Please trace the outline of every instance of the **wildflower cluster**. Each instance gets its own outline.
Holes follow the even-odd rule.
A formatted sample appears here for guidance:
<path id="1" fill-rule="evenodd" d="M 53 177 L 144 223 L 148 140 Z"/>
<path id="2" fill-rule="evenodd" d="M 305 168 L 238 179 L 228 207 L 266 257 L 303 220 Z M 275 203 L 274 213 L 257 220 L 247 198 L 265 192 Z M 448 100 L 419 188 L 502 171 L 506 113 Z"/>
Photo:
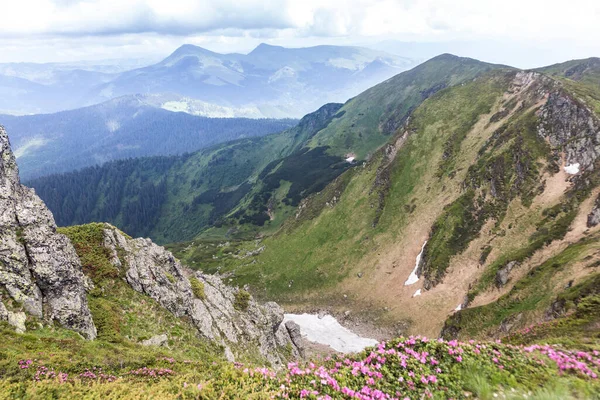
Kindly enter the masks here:
<path id="1" fill-rule="evenodd" d="M 288 364 L 286 374 L 282 377 L 277 395 L 282 398 L 309 398 L 314 399 L 349 398 L 362 400 L 432 398 L 436 394 L 445 398 L 463 398 L 464 388 L 460 378 L 469 369 L 474 367 L 486 374 L 503 377 L 508 381 L 513 377 L 519 378 L 521 370 L 543 369 L 551 376 L 551 366 L 544 363 L 543 358 L 554 361 L 560 371 L 577 373 L 584 377 L 596 379 L 600 365 L 600 361 L 595 353 L 561 351 L 549 346 L 533 346 L 526 348 L 491 342 L 429 340 L 423 337 L 411 337 L 385 342 L 352 358 L 335 357 L 326 359 L 320 366 L 312 363 L 302 366 L 296 363 Z M 242 371 L 252 377 L 274 379 L 274 375 L 265 369 L 246 369 Z"/>
<path id="2" fill-rule="evenodd" d="M 35 372 L 33 375 L 32 379 L 37 382 L 44 380 L 56 380 L 57 382 L 62 384 L 67 382 L 69 375 L 66 373 L 58 371 L 57 373 L 54 369 L 51 369 L 44 365 L 36 365 L 34 361 L 35 360 L 28 359 L 24 360 L 19 360 L 18 365 L 19 369 L 24 370 L 29 370 L 35 368 Z"/>
<path id="3" fill-rule="evenodd" d="M 104 373 L 101 368 L 95 367 L 91 369 L 87 369 L 82 373 L 78 376 L 83 380 L 92 381 L 109 382 L 113 382 L 118 379 L 116 376 Z"/>
<path id="4" fill-rule="evenodd" d="M 598 372 L 600 369 L 600 352 L 596 351 L 596 350 L 590 353 L 581 351 L 575 352 L 565 350 L 561 350 L 549 345 L 533 345 L 524 348 L 524 351 L 531 353 L 532 352 L 538 352 L 547 356 L 550 360 L 554 361 L 559 369 L 560 373 L 571 372 L 579 373 L 595 379 L 598 377 Z"/>
<path id="5" fill-rule="evenodd" d="M 172 369 L 164 368 L 153 368 L 143 367 L 129 372 L 129 375 L 140 377 L 144 377 L 154 379 L 166 377 L 170 376 L 175 374 Z"/>

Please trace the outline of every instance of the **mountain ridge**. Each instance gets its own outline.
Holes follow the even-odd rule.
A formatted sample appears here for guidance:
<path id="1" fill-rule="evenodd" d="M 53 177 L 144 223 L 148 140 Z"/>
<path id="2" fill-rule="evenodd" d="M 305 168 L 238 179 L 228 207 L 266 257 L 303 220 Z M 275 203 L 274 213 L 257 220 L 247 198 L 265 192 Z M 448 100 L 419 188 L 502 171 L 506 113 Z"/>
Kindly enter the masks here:
<path id="1" fill-rule="evenodd" d="M 170 227 L 169 214 L 178 214 L 174 211 L 159 212 L 160 237 L 155 230 L 152 237 L 161 243 L 191 239 L 212 223 L 218 222 L 219 227 L 206 234 L 221 236 L 231 230 L 246 237 L 264 228 L 271 232 L 277 229 L 284 219 L 292 214 L 301 199 L 321 189 L 353 163 L 346 161 L 352 152 L 356 162 L 362 161 L 386 143 L 401 126 L 410 112 L 430 96 L 445 87 L 460 84 L 497 67 L 492 65 L 452 56 L 443 56 L 399 75 L 366 91 L 342 105 L 325 106 L 301 120 L 297 127 L 261 140 L 251 142 L 253 146 L 266 152 L 266 162 L 257 164 L 263 171 L 257 170 L 240 180 L 214 187 L 214 179 L 208 176 L 220 176 L 228 170 L 234 170 L 239 158 L 246 160 L 249 154 L 236 156 L 235 144 L 230 145 L 228 160 L 220 157 L 214 168 L 223 168 L 218 174 L 209 170 L 199 170 L 195 173 L 205 182 L 212 182 L 197 189 L 198 177 L 189 177 L 186 184 L 176 184 L 179 195 L 168 201 L 171 205 L 162 206 L 169 210 L 183 207 L 182 203 L 198 217 L 181 218 L 180 225 L 186 226 L 195 220 L 194 228 L 186 231 L 184 235 L 174 232 Z M 57 204 L 53 188 L 61 186 L 59 178 L 53 177 L 51 186 L 40 180 L 30 182 L 48 203 L 62 224 L 90 222 L 85 220 L 64 219 L 65 203 Z M 203 153 L 194 158 L 213 157 L 227 147 L 221 146 Z M 190 159 L 183 175 L 191 175 L 195 167 Z M 307 169 L 301 174 L 293 173 L 302 164 Z M 387 105 L 370 106 L 385 98 Z M 233 205 L 223 198 L 237 198 Z M 63 193 L 62 198 L 73 198 L 73 194 Z M 127 233 L 145 235 L 150 233 L 135 231 Z M 109 219 L 109 222 L 118 223 L 122 221 Z M 418 87 L 413 83 L 420 78 Z M 198 161 L 197 165 L 209 165 Z M 240 190 L 232 193 L 231 188 Z M 153 179 L 155 184 L 161 179 Z M 206 218 L 206 213 L 214 215 Z"/>

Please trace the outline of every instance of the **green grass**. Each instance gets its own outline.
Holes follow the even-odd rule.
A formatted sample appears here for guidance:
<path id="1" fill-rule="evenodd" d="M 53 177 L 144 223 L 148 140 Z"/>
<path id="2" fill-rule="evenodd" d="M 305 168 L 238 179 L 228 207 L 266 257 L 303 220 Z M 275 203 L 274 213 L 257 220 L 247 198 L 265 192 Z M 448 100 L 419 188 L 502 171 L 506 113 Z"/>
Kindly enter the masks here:
<path id="1" fill-rule="evenodd" d="M 446 55 L 441 55 L 409 71 L 404 72 L 366 91 L 347 102 L 341 110 L 345 113 L 342 118 L 335 120 L 315 136 L 310 143 L 312 147 L 329 146 L 331 154 L 342 156 L 351 152 L 355 153 L 359 159 L 366 159 L 389 140 L 403 124 L 411 113 L 427 98 L 437 91 L 469 81 L 485 72 L 501 66 L 483 63 L 475 60 Z"/>
<path id="2" fill-rule="evenodd" d="M 234 308 L 239 311 L 247 311 L 249 306 L 249 302 L 251 297 L 249 293 L 245 290 L 241 289 L 235 293 L 234 306 Z"/>
<path id="3" fill-rule="evenodd" d="M 192 291 L 195 297 L 202 300 L 206 299 L 205 288 L 204 283 L 198 280 L 196 277 L 193 276 L 189 278 L 189 280 L 191 285 Z"/>
<path id="4" fill-rule="evenodd" d="M 347 398 L 340 395 L 341 387 L 361 391 L 365 387 L 412 398 L 457 399 L 477 398 L 482 399 L 505 398 L 566 399 L 595 398 L 600 394 L 598 382 L 574 371 L 559 373 L 557 366 L 542 353 L 528 353 L 517 348 L 493 342 L 471 343 L 447 343 L 434 340 L 401 338 L 388 341 L 382 348 L 387 354 L 368 357 L 373 349 L 357 354 L 299 363 L 301 370 L 319 370 L 318 374 L 332 376 L 340 388 L 336 390 L 323 379 L 315 380 L 315 372 L 307 374 L 288 374 L 284 371 L 266 371 L 255 364 L 236 365 L 211 357 L 210 353 L 201 354 L 192 350 L 143 347 L 138 345 L 112 344 L 101 341 L 86 341 L 65 330 L 17 335 L 0 322 L 0 335 L 4 345 L 0 350 L 0 399 L 46 399 L 61 398 L 120 399 L 124 398 L 141 399 L 167 398 L 188 399 L 218 399 L 241 398 L 247 399 L 300 398 L 303 390 L 317 390 L 320 395 L 329 395 L 333 398 Z M 364 375 L 351 371 L 353 362 L 362 365 L 362 369 L 382 375 L 369 383 Z M 135 375 L 131 372 L 144 368 L 167 371 L 164 375 L 155 377 Z M 398 353 L 405 354 L 404 348 L 424 354 L 428 362 L 422 363 L 418 357 L 406 357 L 402 362 Z M 435 382 L 421 383 L 423 377 L 436 377 Z M 80 375 L 87 370 L 97 377 L 87 377 Z"/>

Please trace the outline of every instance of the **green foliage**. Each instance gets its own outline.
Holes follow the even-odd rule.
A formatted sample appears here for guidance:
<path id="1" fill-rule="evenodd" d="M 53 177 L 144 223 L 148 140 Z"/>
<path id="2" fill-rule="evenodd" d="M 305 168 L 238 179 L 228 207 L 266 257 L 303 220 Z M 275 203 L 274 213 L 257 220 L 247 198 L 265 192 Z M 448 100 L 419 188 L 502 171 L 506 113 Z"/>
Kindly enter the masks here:
<path id="1" fill-rule="evenodd" d="M 168 157 L 151 157 L 123 160 L 106 163 L 100 167 L 89 167 L 80 171 L 40 178 L 28 182 L 46 203 L 61 226 L 86 223 L 94 221 L 104 221 L 114 224 L 133 236 L 148 236 L 158 243 L 183 241 L 192 239 L 212 225 L 223 225 L 229 213 L 248 206 L 245 196 L 253 197 L 254 193 L 250 191 L 262 170 L 272 161 L 281 160 L 295 151 L 321 127 L 326 126 L 340 105 L 327 105 L 307 116 L 296 126 L 280 133 L 258 138 L 248 138 L 218 145 L 190 154 Z M 284 218 L 271 221 L 266 213 L 247 213 L 254 218 L 243 222 L 259 225 L 264 224 L 267 229 L 273 224 L 280 224 Z M 318 190 L 339 173 L 324 167 L 326 173 L 312 189 L 302 183 L 298 192 Z M 268 200 L 259 196 L 262 208 Z"/>
<path id="2" fill-rule="evenodd" d="M 111 343 L 127 346 L 159 334 L 167 333 L 173 345 L 183 348 L 197 347 L 199 352 L 206 352 L 210 345 L 197 338 L 197 329 L 189 323 L 174 316 L 155 301 L 143 294 L 136 292 L 123 280 L 126 264 L 121 249 L 116 249 L 124 269 L 120 270 L 111 264 L 111 255 L 103 245 L 104 229 L 109 227 L 105 224 L 93 223 L 91 224 L 58 229 L 62 233 L 67 235 L 73 244 L 82 263 L 84 272 L 92 278 L 95 287 L 87 297 L 92 316 L 98 331 L 98 337 L 101 343 Z"/>
<path id="3" fill-rule="evenodd" d="M 193 276 L 189 278 L 189 279 L 192 289 L 192 291 L 195 297 L 199 299 L 204 300 L 206 299 L 205 288 L 204 283 L 200 281 L 194 276 Z"/>
<path id="4" fill-rule="evenodd" d="M 481 213 L 477 213 L 473 190 L 467 192 L 445 209 L 444 213 L 435 223 L 432 228 L 432 232 L 429 240 L 424 252 L 424 258 L 426 261 L 423 268 L 424 275 L 432 282 L 438 282 L 444 275 L 446 269 L 450 263 L 450 258 L 466 249 L 472 239 L 478 236 L 487 215 Z"/>
<path id="5" fill-rule="evenodd" d="M 113 343 L 118 343 L 122 341 L 121 328 L 122 321 L 120 317 L 120 311 L 116 303 L 100 297 L 91 297 L 89 300 L 89 305 L 98 333 L 98 339 Z"/>
<path id="6" fill-rule="evenodd" d="M 62 173 L 88 167 L 108 161 L 138 157 L 175 155 L 206 148 L 221 143 L 243 138 L 258 137 L 282 131 L 294 125 L 298 121 L 289 119 L 208 118 L 181 112 L 169 112 L 156 108 L 140 106 L 139 100 L 132 97 L 109 103 L 52 114 L 29 116 L 3 116 L 3 122 L 12 138 L 17 142 L 40 136 L 43 145 L 30 147 L 19 158 L 19 167 L 22 179 L 29 179 L 55 173 Z M 107 129 L 107 121 L 118 121 L 116 131 L 110 133 Z"/>
<path id="7" fill-rule="evenodd" d="M 503 397 L 510 399 L 528 398 L 543 399 L 597 398 L 600 388 L 595 380 L 573 370 L 559 372 L 558 366 L 541 352 L 527 352 L 520 348 L 491 342 L 472 343 L 430 341 L 418 337 L 393 339 L 379 347 L 356 354 L 288 365 L 288 370 L 277 373 L 253 364 L 244 365 L 228 363 L 204 353 L 169 350 L 100 342 L 86 342 L 63 330 L 55 332 L 62 338 L 48 336 L 48 332 L 18 336 L 0 324 L 0 335 L 7 346 L 0 350 L 1 387 L 0 399 L 74 398 L 141 399 L 164 398 L 193 399 L 241 398 L 249 399 L 290 398 L 315 398 L 317 394 L 334 398 L 347 398 L 341 391 L 386 393 L 402 398 L 406 396 L 440 399 L 490 398 Z M 138 373 L 141 371 L 164 371 L 162 375 L 153 377 Z M 359 372 L 353 370 L 356 364 L 361 366 Z M 583 359 L 585 366 L 593 364 Z M 315 381 L 315 373 L 322 378 Z M 409 356 L 413 351 L 420 356 Z M 575 353 L 568 353 L 575 360 Z"/>
<path id="8" fill-rule="evenodd" d="M 250 294 L 246 290 L 240 289 L 235 293 L 234 308 L 239 311 L 244 311 L 244 312 L 248 310 L 250 298 L 251 298 Z"/>
<path id="9" fill-rule="evenodd" d="M 171 273 L 167 272 L 165 274 L 168 280 L 171 284 L 175 284 L 175 282 L 176 282 L 174 277 Z"/>
<path id="10" fill-rule="evenodd" d="M 311 141 L 311 147 L 329 146 L 331 154 L 342 156 L 351 152 L 355 153 L 359 159 L 365 159 L 386 143 L 390 138 L 404 123 L 412 112 L 424 101 L 441 90 L 469 81 L 489 71 L 503 66 L 488 64 L 471 59 L 444 54 L 430 60 L 409 71 L 404 72 L 366 91 L 347 102 L 341 110 L 345 114 L 340 118 L 333 121 L 329 126 L 318 133 Z"/>
<path id="11" fill-rule="evenodd" d="M 120 277 L 125 272 L 120 270 L 111 263 L 110 258 L 109 250 L 103 246 L 105 224 L 99 223 L 92 223 L 86 225 L 72 226 L 64 228 L 59 228 L 58 232 L 66 235 L 74 246 L 81 261 L 84 273 L 92 278 L 95 284 L 101 284 L 104 279 L 112 279 Z"/>

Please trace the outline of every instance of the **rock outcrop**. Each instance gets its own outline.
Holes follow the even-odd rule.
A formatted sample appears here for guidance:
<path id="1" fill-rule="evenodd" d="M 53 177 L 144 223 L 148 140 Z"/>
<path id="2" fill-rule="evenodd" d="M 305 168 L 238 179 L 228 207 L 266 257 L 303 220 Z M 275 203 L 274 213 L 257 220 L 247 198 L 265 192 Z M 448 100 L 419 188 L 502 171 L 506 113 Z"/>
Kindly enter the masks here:
<path id="1" fill-rule="evenodd" d="M 581 171 L 593 171 L 595 161 L 600 157 L 600 123 L 592 111 L 577 99 L 563 91 L 558 90 L 550 93 L 547 101 L 540 111 L 541 122 L 538 127 L 538 134 L 547 139 L 552 147 L 556 150 L 565 153 L 566 165 L 574 165 L 578 164 Z"/>
<path id="2" fill-rule="evenodd" d="M 0 125 L 0 291 L 4 291 L 28 313 L 46 321 L 55 321 L 66 328 L 73 329 L 89 339 L 96 338 L 96 330 L 87 304 L 85 280 L 79 259 L 70 241 L 63 235 L 57 233 L 53 216 L 33 190 L 20 184 L 16 161 L 11 149 L 6 131 Z"/>
<path id="3" fill-rule="evenodd" d="M 273 302 L 260 305 L 250 298 L 246 306 L 236 308 L 237 298 L 239 290 L 225 285 L 219 277 L 186 270 L 174 257 L 171 253 L 147 239 L 130 239 L 107 223 L 104 232 L 104 246 L 108 248 L 112 254 L 111 258 L 114 265 L 125 270 L 125 278 L 132 288 L 151 297 L 176 316 L 189 318 L 202 336 L 223 345 L 228 359 L 234 359 L 237 349 L 256 346 L 261 354 L 275 367 L 282 365 L 285 360 L 282 354 L 286 352 L 296 356 L 301 353 L 283 323 L 283 309 Z M 195 286 L 202 288 L 202 292 L 194 291 L 191 281 L 195 279 Z"/>
<path id="4" fill-rule="evenodd" d="M 588 228 L 592 228 L 600 224 L 600 195 L 596 200 L 593 208 L 591 212 L 588 216 L 587 223 Z"/>
<path id="5" fill-rule="evenodd" d="M 510 277 L 510 273 L 514 268 L 518 266 L 518 263 L 514 261 L 511 261 L 497 271 L 496 276 L 496 285 L 497 287 L 501 287 L 505 286 L 508 282 Z"/>

